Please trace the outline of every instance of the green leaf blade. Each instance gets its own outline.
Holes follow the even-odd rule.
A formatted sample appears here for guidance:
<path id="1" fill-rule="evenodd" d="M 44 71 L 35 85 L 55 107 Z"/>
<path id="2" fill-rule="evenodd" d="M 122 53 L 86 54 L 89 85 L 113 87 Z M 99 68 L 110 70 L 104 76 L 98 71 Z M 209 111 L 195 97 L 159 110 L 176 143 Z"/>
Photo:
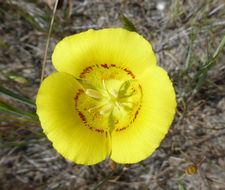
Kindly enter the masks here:
<path id="1" fill-rule="evenodd" d="M 4 95 L 5 96 L 13 99 L 20 102 L 30 106 L 36 108 L 35 102 L 34 104 L 30 99 L 26 98 L 23 96 L 17 94 L 1 86 L 0 87 L 0 94 Z"/>
<path id="2" fill-rule="evenodd" d="M 132 22 L 126 17 L 125 17 L 123 13 L 122 16 L 121 15 L 123 22 L 124 28 L 129 31 L 133 32 L 137 32 L 136 28 Z"/>
<path id="3" fill-rule="evenodd" d="M 20 109 L 14 107 L 4 102 L 0 101 L 0 111 L 8 113 L 19 116 L 28 118 L 32 119 L 36 121 L 38 121 L 38 116 L 34 113 L 27 112 Z"/>

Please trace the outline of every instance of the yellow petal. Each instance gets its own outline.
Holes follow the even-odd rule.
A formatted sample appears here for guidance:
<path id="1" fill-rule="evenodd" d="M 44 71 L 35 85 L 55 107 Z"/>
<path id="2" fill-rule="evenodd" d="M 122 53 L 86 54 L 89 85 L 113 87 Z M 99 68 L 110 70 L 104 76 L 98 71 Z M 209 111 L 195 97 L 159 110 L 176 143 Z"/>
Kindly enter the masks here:
<path id="1" fill-rule="evenodd" d="M 104 133 L 102 133 L 91 130 L 87 127 L 76 109 L 75 102 L 76 97 L 80 92 L 84 92 L 83 88 L 76 80 L 72 75 L 65 73 L 59 73 L 59 72 L 50 75 L 43 81 L 39 90 L 38 93 L 36 102 L 37 106 L 37 113 L 39 117 L 42 127 L 45 133 L 49 139 L 53 144 L 56 150 L 66 158 L 76 163 L 88 165 L 97 163 L 103 160 L 110 154 L 111 148 L 111 143 L 108 136 Z"/>
<path id="2" fill-rule="evenodd" d="M 170 80 L 165 70 L 157 66 L 151 66 L 148 70 L 144 72 L 142 77 L 138 79 L 142 88 L 143 97 L 142 100 L 142 105 L 140 109 L 134 122 L 130 126 L 123 130 L 119 131 L 114 131 L 112 134 L 112 148 L 111 159 L 119 163 L 135 163 L 140 161 L 150 156 L 159 145 L 161 141 L 165 136 L 173 120 L 175 112 L 176 106 L 176 99 L 174 89 Z"/>
<path id="3" fill-rule="evenodd" d="M 107 28 L 109 29 L 96 30 L 90 30 L 77 34 L 69 36 L 65 38 L 57 44 L 52 56 L 53 64 L 58 71 L 70 73 L 76 77 L 82 77 L 82 73 L 87 73 L 91 72 L 94 67 L 103 65 L 106 69 L 112 65 L 118 67 L 124 68 L 125 70 L 127 69 L 132 72 L 135 76 L 139 75 L 151 65 L 156 65 L 156 58 L 152 50 L 150 43 L 137 33 L 128 31 L 124 29 L 120 28 Z"/>

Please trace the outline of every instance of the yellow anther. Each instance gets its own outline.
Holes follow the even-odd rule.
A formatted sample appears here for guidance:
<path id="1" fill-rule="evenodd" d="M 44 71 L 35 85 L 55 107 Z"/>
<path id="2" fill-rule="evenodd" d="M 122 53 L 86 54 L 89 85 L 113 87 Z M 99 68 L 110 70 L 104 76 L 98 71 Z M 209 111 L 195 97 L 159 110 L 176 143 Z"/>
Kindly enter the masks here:
<path id="1" fill-rule="evenodd" d="M 105 97 L 98 91 L 94 89 L 87 89 L 86 92 L 87 95 L 93 98 L 100 99 Z"/>

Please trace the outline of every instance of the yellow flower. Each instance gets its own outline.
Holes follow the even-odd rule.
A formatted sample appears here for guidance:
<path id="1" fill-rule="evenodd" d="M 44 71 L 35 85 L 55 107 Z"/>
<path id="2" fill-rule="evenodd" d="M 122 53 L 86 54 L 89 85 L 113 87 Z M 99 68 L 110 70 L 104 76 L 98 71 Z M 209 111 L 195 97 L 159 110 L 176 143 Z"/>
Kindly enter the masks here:
<path id="1" fill-rule="evenodd" d="M 59 71 L 47 77 L 43 82 L 38 92 L 36 103 L 37 105 L 37 113 L 44 131 L 47 136 L 53 144 L 54 148 L 66 158 L 76 163 L 88 165 L 95 164 L 103 160 L 108 156 L 117 163 L 136 163 L 150 156 L 159 145 L 161 141 L 165 136 L 172 122 L 175 113 L 176 101 L 174 89 L 170 80 L 165 70 L 156 65 L 156 58 L 150 44 L 141 36 L 134 32 L 130 32 L 124 29 L 118 28 L 111 28 L 99 30 L 90 30 L 74 35 L 65 38 L 57 44 L 52 56 L 53 65 Z"/>

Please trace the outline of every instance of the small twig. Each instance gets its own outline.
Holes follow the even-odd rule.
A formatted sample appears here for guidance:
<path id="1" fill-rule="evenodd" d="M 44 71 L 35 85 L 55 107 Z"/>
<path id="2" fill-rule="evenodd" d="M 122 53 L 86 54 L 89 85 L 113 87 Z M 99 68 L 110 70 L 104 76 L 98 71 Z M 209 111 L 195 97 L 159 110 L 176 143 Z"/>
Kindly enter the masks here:
<path id="1" fill-rule="evenodd" d="M 72 14 L 72 0 L 69 0 L 69 4 L 68 13 L 66 19 L 67 20 L 69 20 Z"/>
<path id="2" fill-rule="evenodd" d="M 165 175 L 171 171 L 173 169 L 170 167 L 165 168 L 164 170 L 154 177 L 153 177 L 152 181 L 157 181 L 158 178 Z"/>
<path id="3" fill-rule="evenodd" d="M 138 185 L 146 183 L 144 182 L 146 181 L 134 182 L 128 182 L 120 181 L 108 180 L 108 182 L 113 183 L 125 185 L 131 186 L 135 185 L 139 184 Z"/>
<path id="4" fill-rule="evenodd" d="M 212 177 L 205 176 L 207 180 L 208 180 L 215 183 L 221 187 L 221 188 L 225 188 L 225 184 L 224 183 L 211 178 Z"/>
<path id="5" fill-rule="evenodd" d="M 169 51 L 165 50 L 162 52 L 164 53 L 171 58 L 178 67 L 181 68 L 181 65 L 177 59 L 173 54 L 169 53 Z"/>
<path id="6" fill-rule="evenodd" d="M 203 100 L 201 100 L 198 102 L 199 104 L 190 111 L 187 113 L 187 116 L 193 115 L 191 114 L 199 111 L 199 107 L 200 109 L 202 105 L 203 106 L 205 103 L 205 101 Z M 200 102 L 201 103 L 199 103 L 199 102 Z"/>
<path id="7" fill-rule="evenodd" d="M 49 30 L 48 35 L 46 46 L 45 51 L 43 62 L 42 67 L 42 71 L 41 75 L 40 84 L 43 80 L 44 76 L 45 68 L 47 57 L 48 50 L 50 39 L 51 34 L 54 21 L 56 10 L 58 4 L 58 0 L 56 0 L 55 5 L 53 11 L 53 13 L 51 21 Z"/>
<path id="8" fill-rule="evenodd" d="M 114 182 L 119 180 L 120 178 L 127 169 L 127 168 L 124 167 L 118 176 L 116 177 L 112 180 L 110 181 L 114 181 Z"/>
<path id="9" fill-rule="evenodd" d="M 207 136 L 205 138 L 197 140 L 198 141 L 193 142 L 193 144 L 192 145 L 188 145 L 186 148 L 186 149 L 192 146 L 195 146 L 200 145 L 206 142 L 208 143 L 210 139 L 211 140 L 215 138 L 219 138 L 217 137 L 224 136 L 225 134 L 225 132 L 220 133 L 215 135 L 213 135 L 215 134 Z"/>
<path id="10" fill-rule="evenodd" d="M 189 119 L 185 118 L 184 120 L 189 124 L 193 126 L 198 128 L 202 128 L 208 130 L 221 130 L 225 129 L 224 127 L 220 128 L 219 128 L 205 127 L 204 125 L 204 127 L 198 124 L 191 122 Z"/>

